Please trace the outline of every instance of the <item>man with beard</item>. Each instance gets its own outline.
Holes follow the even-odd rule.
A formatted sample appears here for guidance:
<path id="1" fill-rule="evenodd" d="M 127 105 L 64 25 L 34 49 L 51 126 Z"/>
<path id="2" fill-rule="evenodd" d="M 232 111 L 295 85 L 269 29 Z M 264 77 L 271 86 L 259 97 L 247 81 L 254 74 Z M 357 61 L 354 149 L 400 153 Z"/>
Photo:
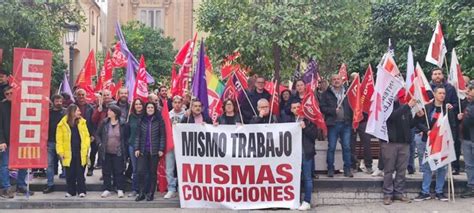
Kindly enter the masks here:
<path id="1" fill-rule="evenodd" d="M 164 100 L 167 100 L 168 109 L 172 109 L 174 107 L 172 106 L 173 100 L 170 99 L 172 98 L 168 98 L 168 90 L 166 86 L 160 86 L 159 89 L 159 109 L 161 110 L 163 108 L 163 104 Z"/>
<path id="2" fill-rule="evenodd" d="M 117 103 L 117 106 L 119 106 L 121 111 L 121 119 L 125 121 L 127 120 L 129 111 L 130 109 L 130 105 L 128 101 L 128 92 L 127 88 L 120 88 L 118 92 L 119 94 L 119 99 Z"/>
<path id="3" fill-rule="evenodd" d="M 60 121 L 64 116 L 65 110 L 63 107 L 63 97 L 60 95 L 53 95 L 51 98 L 52 103 L 53 103 L 51 108 L 49 111 L 49 117 L 48 138 L 48 142 L 47 146 L 48 156 L 47 179 L 47 185 L 43 191 L 44 194 L 50 193 L 54 191 L 54 178 L 55 170 L 57 166 L 58 159 L 56 151 L 56 132 L 57 126 Z"/>
<path id="4" fill-rule="evenodd" d="M 456 90 L 453 86 L 446 81 L 442 69 L 438 67 L 431 70 L 431 88 L 441 87 L 445 88 L 446 94 L 444 102 L 448 109 L 452 109 L 454 114 L 456 115 L 459 113 L 458 98 Z M 461 153 L 461 144 L 459 139 L 458 134 L 452 136 L 455 142 L 454 144 L 455 148 L 456 160 L 452 163 L 453 175 L 458 175 L 460 170 L 459 158 Z M 428 91 L 428 95 L 430 99 L 434 99 L 434 94 L 430 91 Z M 457 127 L 452 127 L 453 132 L 457 133 L 459 131 Z"/>

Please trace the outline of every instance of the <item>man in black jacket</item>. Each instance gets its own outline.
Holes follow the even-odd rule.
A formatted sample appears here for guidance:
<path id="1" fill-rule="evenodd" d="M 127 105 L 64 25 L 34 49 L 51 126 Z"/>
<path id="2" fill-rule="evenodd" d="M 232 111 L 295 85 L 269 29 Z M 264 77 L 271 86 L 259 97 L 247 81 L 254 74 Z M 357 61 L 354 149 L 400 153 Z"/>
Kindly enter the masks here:
<path id="1" fill-rule="evenodd" d="M 270 104 L 268 100 L 263 98 L 257 102 L 257 110 L 259 115 L 252 118 L 249 123 L 252 124 L 278 123 L 278 119 L 273 114 L 270 118 Z"/>
<path id="2" fill-rule="evenodd" d="M 442 87 L 435 87 L 433 93 L 434 91 L 434 101 L 430 103 L 425 106 L 426 111 L 429 122 L 429 126 L 427 128 L 425 124 L 421 124 L 425 126 L 421 129 L 423 132 L 422 142 L 418 147 L 418 153 L 425 153 L 425 149 L 428 136 L 428 129 L 433 129 L 437 120 L 446 114 L 448 114 L 449 123 L 450 125 L 453 137 L 454 139 L 457 132 L 454 131 L 456 126 L 455 113 L 454 115 L 453 109 L 448 109 L 444 103 L 446 95 L 446 90 Z M 449 200 L 443 193 L 445 181 L 447 170 L 447 166 L 441 167 L 434 171 L 432 171 L 428 163 L 427 162 L 422 165 L 423 178 L 420 195 L 413 200 L 420 201 L 427 200 L 431 199 L 430 187 L 432 180 L 432 176 L 433 172 L 436 174 L 436 185 L 435 189 L 436 195 L 436 199 L 443 201 L 447 201 Z"/>
<path id="3" fill-rule="evenodd" d="M 9 86 L 8 77 L 8 73 L 2 68 L 0 68 L 0 100 L 1 102 L 4 98 L 5 100 L 5 96 L 3 92 L 6 87 Z"/>
<path id="4" fill-rule="evenodd" d="M 243 116 L 244 122 L 248 124 L 253 117 L 257 113 L 257 102 L 261 99 L 265 99 L 269 101 L 271 99 L 271 95 L 266 91 L 264 87 L 265 85 L 265 78 L 260 76 L 256 78 L 255 86 L 255 90 L 253 90 L 249 93 L 248 94 L 248 101 L 246 98 L 242 101 L 241 110 Z"/>
<path id="5" fill-rule="evenodd" d="M 411 128 L 415 126 L 416 120 L 412 118 L 411 108 L 415 106 L 416 100 L 412 99 L 408 104 L 401 105 L 398 99 L 393 103 L 393 110 L 387 121 L 388 137 L 390 141 L 381 141 L 381 150 L 384 163 L 384 172 L 383 187 L 384 199 L 383 201 L 385 205 L 390 205 L 392 200 L 399 200 L 403 202 L 410 202 L 410 199 L 406 197 L 404 193 L 405 177 L 408 164 L 410 143 L 412 142 L 411 135 Z M 420 116 L 424 115 L 422 110 L 416 116 Z M 395 173 L 395 179 L 393 179 L 393 173 Z"/>
<path id="6" fill-rule="evenodd" d="M 463 198 L 467 198 L 474 197 L 474 85 L 469 85 L 468 89 L 468 93 L 467 102 L 463 113 L 458 114 L 458 119 L 462 121 L 462 148 L 465 165 L 465 171 L 467 175 L 467 184 L 465 189 L 461 196 Z"/>
<path id="7" fill-rule="evenodd" d="M 301 177 L 304 187 L 304 197 L 303 202 L 299 208 L 299 210 L 309 210 L 311 207 L 311 197 L 313 189 L 313 181 L 312 176 L 314 161 L 314 156 L 316 155 L 315 146 L 315 141 L 318 136 L 318 132 L 316 126 L 311 122 L 307 119 L 302 116 L 297 116 L 299 109 L 300 111 L 301 103 L 295 100 L 293 100 L 291 104 L 291 111 L 290 113 L 283 122 L 289 122 L 287 123 L 298 122 L 301 124 L 302 130 L 302 145 L 303 149 L 302 166 L 302 177 Z"/>
<path id="8" fill-rule="evenodd" d="M 50 193 L 54 191 L 54 180 L 55 170 L 57 169 L 57 165 L 58 159 L 56 151 L 56 132 L 57 126 L 60 121 L 63 117 L 65 113 L 65 109 L 63 107 L 63 97 L 60 95 L 53 95 L 51 98 L 52 103 L 52 107 L 49 111 L 49 117 L 48 138 L 48 142 L 47 146 L 48 154 L 47 182 L 47 186 L 43 191 L 44 194 Z"/>
<path id="9" fill-rule="evenodd" d="M 447 105 L 447 108 L 454 111 L 453 113 L 456 115 L 459 113 L 459 103 L 458 99 L 457 92 L 453 85 L 452 85 L 446 81 L 442 69 L 438 67 L 431 70 L 431 88 L 433 89 L 437 87 L 441 87 L 445 88 L 446 96 L 444 101 L 444 105 Z M 452 163 L 453 171 L 453 175 L 458 175 L 460 170 L 459 157 L 461 153 L 461 144 L 459 139 L 457 135 L 453 135 L 456 157 L 457 160 Z M 428 95 L 430 99 L 434 99 L 434 94 L 430 91 L 428 91 Z M 452 127 L 453 132 L 458 132 L 457 127 Z"/>
<path id="10" fill-rule="evenodd" d="M 4 90 L 5 99 L 0 104 L 0 151 L 2 159 L 1 158 L 0 173 L 0 197 L 13 198 L 14 196 L 11 192 L 10 186 L 11 188 L 10 179 L 8 166 L 9 164 L 9 150 L 10 140 L 11 110 L 11 105 L 13 88 L 7 85 Z M 19 169 L 17 179 L 17 194 L 23 194 L 27 193 L 27 185 L 25 179 L 26 179 L 27 171 L 26 169 Z M 30 195 L 34 195 L 32 191 L 29 191 Z"/>
<path id="11" fill-rule="evenodd" d="M 326 90 L 321 96 L 320 106 L 321 110 L 325 117 L 326 124 L 328 128 L 328 142 L 327 159 L 328 177 L 333 177 L 334 173 L 334 158 L 338 137 L 340 141 L 343 153 L 344 169 L 344 176 L 349 177 L 353 177 L 351 170 L 351 149 L 350 145 L 351 141 L 351 134 L 352 126 L 351 128 L 353 113 L 349 105 L 347 98 L 345 95 L 346 90 L 343 86 L 342 79 L 337 73 L 331 76 L 331 87 Z"/>

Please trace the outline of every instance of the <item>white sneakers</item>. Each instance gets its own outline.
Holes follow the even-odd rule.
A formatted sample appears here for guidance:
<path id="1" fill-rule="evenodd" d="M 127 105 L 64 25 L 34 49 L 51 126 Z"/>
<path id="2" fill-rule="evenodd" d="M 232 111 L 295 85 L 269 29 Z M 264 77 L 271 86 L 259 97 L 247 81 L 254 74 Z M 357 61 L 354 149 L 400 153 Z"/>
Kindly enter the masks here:
<path id="1" fill-rule="evenodd" d="M 377 168 L 376 168 L 372 174 L 370 175 L 374 177 L 381 176 L 383 176 L 384 172 L 383 174 L 383 171 L 382 171 Z"/>
<path id="2" fill-rule="evenodd" d="M 123 190 L 119 190 L 117 191 L 118 197 L 119 198 L 123 198 L 124 197 L 124 193 Z"/>
<path id="3" fill-rule="evenodd" d="M 72 195 L 68 193 L 66 193 L 65 196 L 67 198 L 72 197 Z"/>
<path id="4" fill-rule="evenodd" d="M 175 196 L 176 192 L 169 191 L 165 194 L 164 199 L 168 199 L 172 198 L 176 196 L 176 194 Z"/>
<path id="5" fill-rule="evenodd" d="M 84 193 L 80 193 L 79 196 L 81 198 L 85 198 L 86 196 L 86 194 Z"/>
<path id="6" fill-rule="evenodd" d="M 105 198 L 111 195 L 111 192 L 107 190 L 105 190 L 101 195 L 102 198 Z"/>
<path id="7" fill-rule="evenodd" d="M 303 201 L 301 205 L 298 209 L 300 211 L 306 211 L 311 209 L 311 207 L 310 203 L 308 203 L 304 201 Z"/>

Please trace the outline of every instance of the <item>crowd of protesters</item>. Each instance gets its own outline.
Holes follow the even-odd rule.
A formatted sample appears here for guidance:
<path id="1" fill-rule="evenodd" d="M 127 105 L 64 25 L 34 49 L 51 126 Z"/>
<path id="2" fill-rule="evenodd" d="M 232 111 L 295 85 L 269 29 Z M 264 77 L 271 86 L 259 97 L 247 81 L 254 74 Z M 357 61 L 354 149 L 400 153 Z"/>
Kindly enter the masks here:
<path id="1" fill-rule="evenodd" d="M 168 87 L 162 85 L 156 93 L 151 93 L 146 103 L 139 99 L 130 101 L 127 89 L 120 89 L 116 101 L 109 90 L 102 90 L 95 103 L 87 103 L 86 98 L 86 90 L 76 89 L 74 93 L 74 103 L 67 94 L 51 96 L 51 102 L 48 137 L 48 166 L 46 170 L 47 184 L 42 193 L 50 193 L 54 191 L 54 177 L 58 172 L 58 161 L 62 166 L 67 185 L 66 197 L 76 196 L 86 197 L 86 176 L 93 176 L 94 169 L 101 168 L 104 192 L 100 195 L 105 199 L 115 192 L 119 198 L 125 197 L 126 182 L 130 179 L 132 191 L 127 195 L 138 201 L 153 200 L 157 185 L 157 170 L 159 158 L 166 158 L 166 176 L 168 187 L 165 199 L 177 197 L 177 184 L 175 154 L 173 150 L 165 154 L 166 135 L 164 121 L 160 111 L 167 107 L 172 124 L 183 123 L 204 123 L 216 125 L 235 125 L 267 123 L 298 122 L 302 129 L 302 187 L 304 194 L 300 210 L 310 209 L 315 167 L 315 143 L 326 137 L 312 122 L 298 115 L 302 101 L 307 91 L 304 80 L 295 80 L 293 90 L 280 91 L 280 112 L 278 116 L 271 113 L 271 94 L 264 88 L 266 80 L 263 76 L 249 78 L 249 87 L 238 95 L 238 100 L 223 100 L 223 114 L 213 121 L 203 111 L 202 103 L 197 99 L 191 100 L 190 95 L 169 97 Z M 352 128 L 353 113 L 345 95 L 347 88 L 339 75 L 335 74 L 330 77 L 329 82 L 322 80 L 315 92 L 328 129 L 327 140 L 328 145 L 326 162 L 327 166 L 327 176 L 333 178 L 338 172 L 334 167 L 336 146 L 339 140 L 342 148 L 343 175 L 348 178 L 352 178 L 354 172 L 359 172 L 360 164 L 354 149 L 358 137 L 363 150 L 363 160 L 366 172 L 375 176 L 383 176 L 383 184 L 384 204 L 389 205 L 395 200 L 412 202 L 405 194 L 404 188 L 406 172 L 412 175 L 415 171 L 414 160 L 417 152 L 423 179 L 420 195 L 413 200 L 418 201 L 431 199 L 430 186 L 433 173 L 436 177 L 435 198 L 444 201 L 448 200 L 443 192 L 447 171 L 445 166 L 432 173 L 427 163 L 422 163 L 421 156 L 426 146 L 427 135 L 442 112 L 448 113 L 455 142 L 457 159 L 463 153 L 468 182 L 462 197 L 474 197 L 474 84 L 468 84 L 467 99 L 463 100 L 459 112 L 458 99 L 453 86 L 447 83 L 441 69 L 435 69 L 430 72 L 433 91 L 429 93 L 433 101 L 415 116 L 411 115 L 411 108 L 415 106 L 415 100 L 405 102 L 403 96 L 399 95 L 395 101 L 392 115 L 387 120 L 389 141 L 380 141 L 381 149 L 377 168 L 373 169 L 371 146 L 373 139 L 365 130 L 368 115 L 364 113 L 362 121 L 357 129 Z M 0 177 L 0 197 L 13 198 L 15 194 L 27 194 L 26 181 L 27 170 L 18 170 L 16 191 L 11 189 L 8 162 L 12 88 L 8 85 L 7 74 L 4 70 L 0 70 L 0 118 L 0 148 L 1 154 Z M 453 162 L 454 176 L 463 171 L 458 160 Z M 425 112 L 429 121 L 428 126 L 424 119 Z"/>

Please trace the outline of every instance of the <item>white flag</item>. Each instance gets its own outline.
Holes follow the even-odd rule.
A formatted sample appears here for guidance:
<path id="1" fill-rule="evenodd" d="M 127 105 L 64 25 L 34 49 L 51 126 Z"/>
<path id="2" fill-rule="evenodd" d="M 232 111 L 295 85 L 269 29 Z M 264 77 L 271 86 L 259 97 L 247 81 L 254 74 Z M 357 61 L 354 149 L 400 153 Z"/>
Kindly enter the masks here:
<path id="1" fill-rule="evenodd" d="M 397 66 L 396 66 L 395 62 L 390 54 L 385 54 L 384 57 L 383 62 L 377 66 L 377 77 L 373 95 L 371 99 L 371 107 L 370 111 L 367 125 L 366 132 L 378 138 L 383 140 L 388 141 L 388 131 L 386 122 L 393 110 L 393 104 L 398 92 L 403 86 L 403 81 L 400 77 L 400 73 Z"/>
<path id="2" fill-rule="evenodd" d="M 438 20 L 437 23 L 436 28 L 431 39 L 428 51 L 425 60 L 441 68 L 444 60 L 445 55 L 447 52 L 447 50 L 444 39 L 440 23 Z"/>
<path id="3" fill-rule="evenodd" d="M 408 50 L 407 57 L 407 65 L 406 78 L 406 82 L 405 87 L 407 94 L 412 84 L 415 77 L 415 72 L 414 59 L 412 49 L 410 45 Z"/>
<path id="4" fill-rule="evenodd" d="M 454 48 L 453 47 L 451 58 L 450 72 L 448 78 L 448 82 L 456 88 L 457 94 L 460 99 L 465 99 L 467 90 L 465 81 L 462 74 L 461 67 L 458 61 L 456 53 Z"/>
<path id="5" fill-rule="evenodd" d="M 440 115 L 435 125 L 430 132 L 428 136 L 428 140 L 426 144 L 426 149 L 423 162 L 424 163 L 428 162 L 432 171 L 434 171 L 456 160 L 456 157 L 454 147 L 454 142 L 449 121 L 448 114 L 444 115 L 444 116 Z"/>

